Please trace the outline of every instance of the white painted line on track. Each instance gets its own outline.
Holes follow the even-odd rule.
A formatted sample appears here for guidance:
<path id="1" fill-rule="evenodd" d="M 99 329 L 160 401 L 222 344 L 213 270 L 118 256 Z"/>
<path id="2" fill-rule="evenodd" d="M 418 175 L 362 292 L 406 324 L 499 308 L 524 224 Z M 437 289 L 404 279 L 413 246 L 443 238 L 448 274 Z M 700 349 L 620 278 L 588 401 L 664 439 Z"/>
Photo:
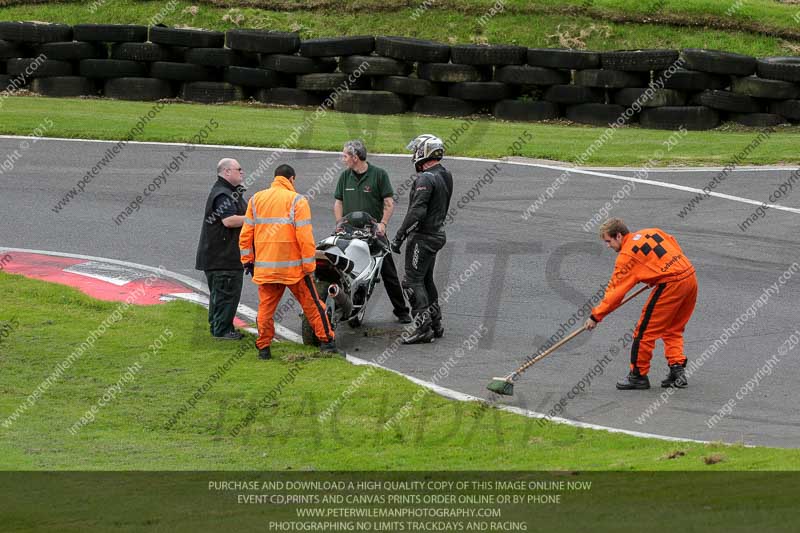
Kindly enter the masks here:
<path id="1" fill-rule="evenodd" d="M 705 193 L 702 189 L 680 185 L 654 180 L 630 177 L 607 173 L 587 170 L 566 168 L 552 165 L 525 163 L 515 163 L 516 164 L 562 171 L 564 172 L 589 175 L 624 181 L 646 184 L 656 186 L 699 194 L 707 195 L 732 201 L 754 205 L 761 206 L 764 202 L 727 194 L 714 192 Z M 770 209 L 780 210 L 800 214 L 800 209 L 779 205 L 781 204 L 770 204 Z"/>
<path id="2" fill-rule="evenodd" d="M 459 156 L 448 156 L 447 159 L 478 162 L 495 163 L 540 168 L 590 176 L 633 182 L 687 192 L 695 194 L 706 194 L 718 198 L 757 206 L 761 206 L 764 202 L 747 198 L 715 192 L 706 193 L 701 189 L 660 181 L 637 178 L 590 170 L 578 167 L 573 168 L 560 166 L 498 159 L 479 158 Z M 304 149 L 290 149 L 263 147 L 254 147 L 231 145 L 199 144 L 146 141 L 129 141 L 128 144 L 145 145 L 184 146 L 193 146 L 197 148 L 204 148 L 245 150 L 271 152 L 322 154 L 339 155 L 339 152 Z M 21 139 L 36 139 L 44 141 L 118 143 L 118 140 L 71 139 L 50 137 L 42 138 L 27 136 L 0 135 L 0 138 Z M 800 209 L 776 204 L 770 204 L 771 209 L 800 214 Z M 389 154 L 375 153 L 374 156 L 385 157 L 410 158 L 405 154 Z M 741 171 L 746 171 L 746 169 L 734 169 L 730 172 Z"/>
<path id="3" fill-rule="evenodd" d="M 647 169 L 647 173 L 691 173 L 714 172 L 720 172 L 725 171 L 727 167 L 659 167 L 657 168 L 651 168 Z M 788 171 L 798 170 L 798 167 L 771 166 L 755 167 L 738 166 L 737 168 L 727 169 L 728 173 L 733 172 L 765 172 Z M 633 172 L 641 170 L 641 168 L 627 167 L 580 167 L 587 170 L 602 171 L 629 171 Z"/>
<path id="4" fill-rule="evenodd" d="M 119 286 L 123 286 L 137 279 L 139 275 L 137 272 L 127 268 L 123 268 L 118 265 L 110 266 L 106 264 L 90 261 L 89 262 L 77 264 L 62 270 L 66 272 L 91 278 Z"/>
<path id="5" fill-rule="evenodd" d="M 208 289 L 199 281 L 187 276 L 164 269 L 131 262 L 86 255 L 42 250 L 6 247 L 0 247 L 0 251 L 39 254 L 103 262 L 165 275 L 197 290 L 203 294 L 208 295 Z M 373 362 L 358 358 L 347 354 L 346 359 L 355 365 L 362 366 L 371 366 L 397 374 L 444 397 L 459 401 L 483 402 L 487 400 L 450 389 L 438 385 L 377 364 Z M 661 435 L 641 432 L 588 423 L 553 416 L 550 421 L 559 424 L 580 428 L 599 430 L 642 438 L 649 438 L 675 442 L 689 442 L 709 445 L 710 441 Z M 511 406 L 495 403 L 494 408 L 531 418 L 549 418 L 546 414 Z M 302 343 L 301 336 L 279 324 L 275 324 L 276 333 L 290 341 Z M 237 312 L 254 322 L 257 312 L 250 307 L 240 304 Z M 252 328 L 243 328 L 248 332 L 257 334 L 256 330 Z M 179 297 L 181 293 L 177 293 L 173 296 Z"/>
<path id="6" fill-rule="evenodd" d="M 547 419 L 554 423 L 580 428 L 606 431 L 612 433 L 617 433 L 642 438 L 649 438 L 675 442 L 690 442 L 704 444 L 709 444 L 711 441 L 661 435 L 617 428 L 578 421 L 559 417 L 549 417 L 545 414 L 513 406 L 501 404 L 492 404 L 494 408 L 530 418 Z M 389 368 L 383 367 L 375 363 L 348 355 L 347 359 L 356 365 L 367 365 L 383 369 L 402 376 L 419 385 L 447 398 L 459 401 L 476 402 L 486 402 L 485 399 L 456 391 L 403 373 Z"/>
<path id="7" fill-rule="evenodd" d="M 163 301 L 173 301 L 178 300 L 187 301 L 208 307 L 209 303 L 209 298 L 207 295 L 194 292 L 187 292 L 183 293 L 172 293 L 164 295 L 160 298 Z"/>

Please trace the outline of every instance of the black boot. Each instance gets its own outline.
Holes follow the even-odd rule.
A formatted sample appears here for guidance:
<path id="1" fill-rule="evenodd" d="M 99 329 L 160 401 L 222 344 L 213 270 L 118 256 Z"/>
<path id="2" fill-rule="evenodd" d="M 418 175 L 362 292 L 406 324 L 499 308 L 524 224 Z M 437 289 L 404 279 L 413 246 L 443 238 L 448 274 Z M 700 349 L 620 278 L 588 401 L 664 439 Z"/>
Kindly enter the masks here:
<path id="1" fill-rule="evenodd" d="M 214 336 L 215 339 L 222 340 L 240 340 L 243 338 L 243 334 L 235 330 L 232 330 L 221 336 Z"/>
<path id="2" fill-rule="evenodd" d="M 267 360 L 271 359 L 271 350 L 270 346 L 267 346 L 267 347 L 259 349 L 258 355 L 259 359 L 263 360 Z"/>
<path id="3" fill-rule="evenodd" d="M 431 324 L 435 339 L 436 338 L 442 338 L 444 334 L 444 329 L 442 325 L 442 315 L 440 307 L 437 301 L 429 306 L 431 320 Z"/>
<path id="4" fill-rule="evenodd" d="M 395 310 L 394 313 L 397 318 L 398 322 L 402 324 L 407 324 L 413 322 L 409 312 L 407 310 L 403 310 L 399 311 Z"/>
<path id="5" fill-rule="evenodd" d="M 646 376 L 641 376 L 637 370 L 631 370 L 628 375 L 616 384 L 616 388 L 620 390 L 644 390 L 650 388 L 649 378 Z"/>
<path id="6" fill-rule="evenodd" d="M 428 343 L 433 342 L 434 334 L 431 328 L 431 311 L 428 307 L 427 302 L 427 298 L 424 287 L 419 287 L 409 286 L 405 288 L 411 307 L 415 329 L 408 337 L 404 331 L 401 339 L 401 343 L 406 345 L 411 344 Z"/>
<path id="7" fill-rule="evenodd" d="M 424 329 L 420 328 L 416 330 L 408 337 L 403 337 L 401 341 L 404 345 L 413 344 L 430 343 L 434 341 L 434 334 L 433 330 L 429 327 Z"/>
<path id="8" fill-rule="evenodd" d="M 661 387 L 666 388 L 673 386 L 679 388 L 686 388 L 688 385 L 688 381 L 686 377 L 684 365 L 682 364 L 674 364 L 669 367 L 670 371 L 666 379 L 661 382 Z"/>
<path id="9" fill-rule="evenodd" d="M 330 342 L 320 343 L 320 351 L 323 353 L 332 355 L 345 356 L 344 352 L 340 351 L 336 346 L 335 340 L 331 340 Z"/>

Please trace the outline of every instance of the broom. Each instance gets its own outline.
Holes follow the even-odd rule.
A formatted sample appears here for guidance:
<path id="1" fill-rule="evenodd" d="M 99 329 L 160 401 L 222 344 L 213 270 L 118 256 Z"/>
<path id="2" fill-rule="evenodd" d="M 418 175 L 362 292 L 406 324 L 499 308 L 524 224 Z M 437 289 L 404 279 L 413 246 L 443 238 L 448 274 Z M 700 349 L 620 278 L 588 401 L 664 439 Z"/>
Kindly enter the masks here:
<path id="1" fill-rule="evenodd" d="M 527 361 L 512 373 L 505 377 L 494 377 L 487 386 L 487 389 L 498 394 L 511 396 L 513 395 L 514 381 L 526 370 L 531 366 L 549 355 L 578 335 L 587 329 L 584 323 L 584 326 L 573 332 L 550 348 L 539 355 Z M 626 298 L 621 302 L 620 307 L 650 287 L 644 286 Z"/>

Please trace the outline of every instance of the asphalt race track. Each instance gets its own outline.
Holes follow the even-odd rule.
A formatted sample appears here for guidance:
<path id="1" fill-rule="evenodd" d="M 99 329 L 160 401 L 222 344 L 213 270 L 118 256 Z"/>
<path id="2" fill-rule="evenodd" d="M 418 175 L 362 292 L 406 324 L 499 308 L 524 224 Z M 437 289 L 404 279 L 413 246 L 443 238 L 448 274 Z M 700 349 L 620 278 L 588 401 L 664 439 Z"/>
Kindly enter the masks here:
<path id="1" fill-rule="evenodd" d="M 690 378 L 690 386 L 658 404 L 662 391 L 658 384 L 668 371 L 660 342 L 654 355 L 650 391 L 616 391 L 614 382 L 627 372 L 630 340 L 624 337 L 635 324 L 645 299 L 643 295 L 608 317 L 593 333 L 584 333 L 555 354 L 532 367 L 516 384 L 515 395 L 499 401 L 546 413 L 575 387 L 561 415 L 569 419 L 661 435 L 785 447 L 800 446 L 800 412 L 797 407 L 800 350 L 791 336 L 799 329 L 800 269 L 784 274 L 800 257 L 800 191 L 791 191 L 778 202 L 794 210 L 771 209 L 743 232 L 739 226 L 758 206 L 735 199 L 710 197 L 683 218 L 677 215 L 696 193 L 673 187 L 631 182 L 604 175 L 574 173 L 527 219 L 522 215 L 563 172 L 552 168 L 450 158 L 444 163 L 455 177 L 454 218 L 447 228 L 448 242 L 436 265 L 436 278 L 441 292 L 450 287 L 444 308 L 446 336 L 435 344 L 400 348 L 385 363 L 392 369 L 469 394 L 487 397 L 487 380 L 510 372 L 575 314 L 607 282 L 616 255 L 583 226 L 609 201 L 612 215 L 625 218 L 632 230 L 656 225 L 675 235 L 698 271 L 700 290 L 697 308 L 685 334 L 687 355 L 695 359 L 717 341 L 718 348 Z M 21 138 L 1 137 L 0 160 L 17 150 L 21 157 L 0 169 L 0 245 L 98 256 L 158 266 L 199 279 L 204 276 L 193 268 L 203 208 L 218 159 L 235 156 L 249 174 L 273 151 L 199 146 L 159 189 L 143 199 L 140 208 L 118 225 L 114 220 L 174 158 L 183 145 L 130 144 L 59 213 L 52 209 L 113 143 L 38 139 L 20 152 Z M 300 193 L 320 185 L 311 203 L 317 240 L 331 232 L 334 179 L 323 179 L 327 169 L 338 162 L 338 154 L 286 152 L 277 161 L 295 166 Z M 383 288 L 379 287 L 362 331 L 340 325 L 340 347 L 367 360 L 386 350 L 402 329 L 393 319 Z M 791 169 L 735 170 L 714 191 L 760 202 L 790 177 Z M 700 189 L 720 171 L 652 171 L 646 179 Z M 410 157 L 376 156 L 368 160 L 388 170 L 396 191 L 411 174 Z M 388 232 L 392 236 L 407 208 L 407 192 L 402 195 Z M 488 173 L 478 194 L 461 209 L 456 202 Z M 257 308 L 256 288 L 246 280 L 242 303 Z M 576 385 L 605 357 L 602 374 L 591 376 L 582 391 Z M 281 323 L 298 332 L 300 321 L 292 312 Z M 616 204 L 611 197 L 626 185 L 630 194 Z M 266 187 L 271 180 L 265 177 L 250 186 L 251 193 Z M 632 177 L 634 171 L 602 170 L 598 173 Z M 207 324 L 197 324 L 198 343 L 207 332 Z M 727 404 L 717 424 L 709 419 Z M 451 357 L 455 364 L 446 372 L 439 371 Z M 778 291 L 763 292 L 775 283 Z"/>

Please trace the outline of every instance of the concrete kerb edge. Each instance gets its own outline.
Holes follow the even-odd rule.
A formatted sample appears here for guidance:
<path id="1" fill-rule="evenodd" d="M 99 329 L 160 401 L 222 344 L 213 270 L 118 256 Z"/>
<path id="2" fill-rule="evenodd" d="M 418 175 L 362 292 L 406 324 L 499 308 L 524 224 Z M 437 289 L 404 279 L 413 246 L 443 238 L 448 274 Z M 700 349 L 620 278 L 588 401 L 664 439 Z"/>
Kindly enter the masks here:
<path id="1" fill-rule="evenodd" d="M 0 252 L 14 252 L 40 254 L 102 262 L 165 275 L 204 294 L 208 294 L 207 288 L 199 281 L 187 276 L 167 270 L 131 262 L 79 254 L 9 247 L 0 247 Z M 447 388 L 438 385 L 377 364 L 373 362 L 346 354 L 346 360 L 357 366 L 371 366 L 397 374 L 445 398 L 466 402 L 484 402 L 484 399 Z M 642 438 L 650 438 L 674 442 L 689 442 L 709 445 L 709 441 L 647 433 L 582 422 L 553 416 L 550 421 L 559 424 L 586 429 L 599 430 Z M 546 414 L 511 406 L 501 404 L 493 406 L 500 410 L 530 418 L 547 418 Z M 280 324 L 276 324 L 276 333 L 287 340 L 302 343 L 301 336 Z M 239 304 L 239 313 L 250 321 L 255 320 L 257 312 L 250 307 Z M 249 332 L 257 335 L 255 328 L 243 328 Z"/>

